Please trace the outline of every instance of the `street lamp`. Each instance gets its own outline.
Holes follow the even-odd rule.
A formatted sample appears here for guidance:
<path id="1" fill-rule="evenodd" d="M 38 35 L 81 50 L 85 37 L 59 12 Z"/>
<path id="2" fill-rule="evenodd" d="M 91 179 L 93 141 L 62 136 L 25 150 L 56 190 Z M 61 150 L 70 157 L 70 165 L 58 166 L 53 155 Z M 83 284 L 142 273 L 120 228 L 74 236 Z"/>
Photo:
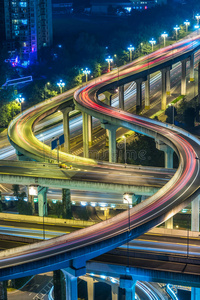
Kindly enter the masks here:
<path id="1" fill-rule="evenodd" d="M 195 17 L 197 20 L 197 26 L 199 24 L 200 16 L 198 13 Z"/>
<path id="2" fill-rule="evenodd" d="M 130 61 L 132 61 L 132 53 L 135 49 L 131 44 L 127 49 L 129 50 L 130 54 Z"/>
<path id="3" fill-rule="evenodd" d="M 91 72 L 87 67 L 84 71 L 83 69 L 83 73 L 85 74 L 86 78 L 86 83 L 88 80 L 88 76 Z"/>
<path id="4" fill-rule="evenodd" d="M 60 93 L 62 93 L 62 89 L 65 85 L 65 83 L 61 80 L 59 80 L 61 81 L 56 84 L 58 85 L 60 89 Z"/>
<path id="5" fill-rule="evenodd" d="M 23 94 L 19 94 L 17 98 L 15 99 L 20 105 L 20 113 L 22 110 L 22 104 L 25 100 L 24 96 L 23 98 L 22 95 Z"/>
<path id="6" fill-rule="evenodd" d="M 127 203 L 128 207 L 128 219 L 129 227 L 128 232 L 129 234 L 127 235 L 130 235 L 130 203 L 132 203 L 131 199 L 130 201 L 130 196 L 132 196 L 127 193 L 126 192 L 123 196 L 123 202 L 126 203 Z"/>
<path id="7" fill-rule="evenodd" d="M 187 19 L 184 23 L 186 27 L 186 33 L 188 30 L 188 26 L 190 26 L 190 23 Z"/>
<path id="8" fill-rule="evenodd" d="M 178 30 L 180 30 L 180 28 L 177 24 L 174 28 L 174 29 L 176 33 L 176 40 L 177 42 Z"/>
<path id="9" fill-rule="evenodd" d="M 166 43 L 166 37 L 167 39 L 168 35 L 165 31 L 161 36 L 164 40 L 164 48 Z"/>
<path id="10" fill-rule="evenodd" d="M 153 52 L 153 48 L 156 43 L 156 41 L 152 38 L 153 39 L 148 42 L 151 44 L 152 48 L 152 52 Z"/>
<path id="11" fill-rule="evenodd" d="M 108 63 L 108 72 L 110 72 L 110 65 L 113 61 L 113 59 L 109 56 L 107 56 L 109 57 L 104 60 Z"/>
<path id="12" fill-rule="evenodd" d="M 50 82 L 48 82 L 45 84 L 44 91 L 44 99 L 45 101 L 46 97 L 47 86 L 50 85 Z"/>
<path id="13" fill-rule="evenodd" d="M 123 135 L 124 141 L 124 155 L 125 169 L 126 167 L 126 157 L 127 159 L 126 150 L 126 137 L 127 136 Z"/>

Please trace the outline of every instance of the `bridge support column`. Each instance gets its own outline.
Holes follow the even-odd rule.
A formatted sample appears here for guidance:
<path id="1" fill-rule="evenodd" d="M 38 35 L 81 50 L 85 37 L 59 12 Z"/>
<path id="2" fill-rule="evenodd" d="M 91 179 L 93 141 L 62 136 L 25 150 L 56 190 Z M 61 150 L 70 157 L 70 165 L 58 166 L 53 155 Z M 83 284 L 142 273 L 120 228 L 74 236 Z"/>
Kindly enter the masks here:
<path id="1" fill-rule="evenodd" d="M 89 277 L 87 277 L 87 288 L 88 300 L 94 300 L 95 290 L 94 282 L 93 278 Z"/>
<path id="2" fill-rule="evenodd" d="M 167 68 L 166 75 L 166 94 L 168 95 L 172 94 L 170 92 L 171 88 L 170 83 L 170 68 Z"/>
<path id="3" fill-rule="evenodd" d="M 63 118 L 63 124 L 64 138 L 65 142 L 64 140 L 64 150 L 66 153 L 70 153 L 70 137 L 69 120 L 69 112 L 72 111 L 72 107 L 68 107 L 62 110 Z"/>
<path id="4" fill-rule="evenodd" d="M 89 146 L 93 145 L 92 144 L 92 116 L 88 115 L 88 134 Z"/>
<path id="5" fill-rule="evenodd" d="M 105 208 L 104 211 L 104 216 L 106 219 L 106 221 L 109 217 L 109 212 L 110 212 L 109 208 Z"/>
<path id="6" fill-rule="evenodd" d="M 186 66 L 187 60 L 185 59 L 181 62 L 182 64 L 182 70 L 181 85 L 181 95 L 186 95 Z"/>
<path id="7" fill-rule="evenodd" d="M 112 102 L 112 94 L 108 95 L 107 94 L 105 101 L 106 104 L 110 106 L 111 106 Z"/>
<path id="8" fill-rule="evenodd" d="M 47 216 L 48 212 L 47 214 L 47 192 L 48 188 L 46 187 L 44 187 L 38 186 L 38 212 L 39 216 Z"/>
<path id="9" fill-rule="evenodd" d="M 149 76 L 148 74 L 147 79 L 145 82 L 145 109 L 148 109 L 146 110 L 150 109 L 150 74 Z"/>
<path id="10" fill-rule="evenodd" d="M 31 159 L 26 156 L 17 150 L 16 149 L 16 153 L 18 161 L 31 161 Z"/>
<path id="11" fill-rule="evenodd" d="M 199 229 L 199 207 L 200 195 L 199 195 L 192 201 L 191 206 L 191 230 L 193 231 L 197 231 L 198 233 Z"/>
<path id="12" fill-rule="evenodd" d="M 156 141 L 156 148 L 159 150 L 164 151 L 165 155 L 165 168 L 173 168 L 173 154 L 174 150 L 172 148 L 160 141 Z"/>
<path id="13" fill-rule="evenodd" d="M 135 282 L 132 278 L 132 276 L 120 276 L 120 288 L 126 289 L 125 290 L 125 296 L 126 294 L 125 299 L 128 300 L 135 300 L 135 290 L 136 280 Z"/>
<path id="14" fill-rule="evenodd" d="M 173 152 L 174 152 L 172 148 L 160 141 L 156 141 L 156 148 L 159 150 L 164 151 L 165 159 L 165 168 L 173 168 Z M 173 229 L 173 217 L 172 217 L 166 221 L 165 224 L 165 228 L 169 229 Z"/>
<path id="15" fill-rule="evenodd" d="M 53 277 L 54 293 L 54 300 L 64 300 L 66 299 L 65 290 L 64 274 L 63 273 L 61 270 L 57 270 L 53 272 Z"/>
<path id="16" fill-rule="evenodd" d="M 7 300 L 7 282 L 5 281 L 0 281 L 0 300 Z"/>
<path id="17" fill-rule="evenodd" d="M 142 107 L 142 85 L 143 79 L 139 79 L 135 80 L 136 84 L 136 113 L 139 113 Z"/>
<path id="18" fill-rule="evenodd" d="M 69 268 L 63 269 L 62 270 L 62 271 L 65 277 L 66 287 L 66 299 L 69 300 L 78 300 L 77 282 L 77 278 L 80 276 L 85 275 L 86 271 L 86 268 L 84 267 L 79 269 L 73 268 L 67 267 Z"/>
<path id="19" fill-rule="evenodd" d="M 89 133 L 88 118 L 88 114 L 87 114 L 83 112 L 82 111 L 83 123 L 83 131 L 82 129 L 83 133 L 83 156 L 86 158 L 90 157 L 89 156 Z"/>
<path id="20" fill-rule="evenodd" d="M 194 81 L 194 55 L 193 53 L 190 57 L 190 82 Z"/>
<path id="21" fill-rule="evenodd" d="M 71 202 L 71 194 L 70 189 L 62 189 L 62 202 L 63 210 L 62 214 L 63 218 L 70 219 L 71 219 L 72 215 Z"/>
<path id="22" fill-rule="evenodd" d="M 101 125 L 104 129 L 108 130 L 109 134 L 109 162 L 116 162 L 116 131 L 118 127 L 114 125 L 107 123 L 102 123 Z"/>
<path id="23" fill-rule="evenodd" d="M 119 108 L 123 110 L 124 110 L 124 85 L 120 85 L 122 86 L 119 86 Z"/>
<path id="24" fill-rule="evenodd" d="M 200 288 L 196 288 L 192 287 L 191 290 L 191 300 L 199 300 L 200 298 Z"/>
<path id="25" fill-rule="evenodd" d="M 162 69 L 161 72 L 162 89 L 161 96 L 161 110 L 166 110 L 166 69 Z"/>
<path id="26" fill-rule="evenodd" d="M 112 284 L 111 289 L 112 296 L 112 300 L 118 300 L 119 289 L 117 284 Z"/>

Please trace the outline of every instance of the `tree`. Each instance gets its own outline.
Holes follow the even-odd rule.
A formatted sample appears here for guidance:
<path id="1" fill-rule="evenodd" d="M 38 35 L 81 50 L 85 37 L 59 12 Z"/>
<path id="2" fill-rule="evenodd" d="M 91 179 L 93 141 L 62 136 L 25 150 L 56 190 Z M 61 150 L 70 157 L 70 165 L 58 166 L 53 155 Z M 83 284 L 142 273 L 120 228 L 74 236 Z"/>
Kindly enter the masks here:
<path id="1" fill-rule="evenodd" d="M 11 186 L 13 187 L 12 188 L 13 194 L 16 198 L 17 196 L 18 201 L 19 200 L 20 190 L 20 186 L 16 184 Z"/>
<path id="2" fill-rule="evenodd" d="M 193 107 L 188 107 L 184 112 L 184 121 L 187 127 L 192 128 L 194 127 L 194 123 L 196 114 L 195 108 Z"/>
<path id="3" fill-rule="evenodd" d="M 165 115 L 167 115 L 167 117 L 166 122 L 172 124 L 174 123 L 174 119 L 177 115 L 177 111 L 175 107 L 171 105 L 165 110 Z"/>

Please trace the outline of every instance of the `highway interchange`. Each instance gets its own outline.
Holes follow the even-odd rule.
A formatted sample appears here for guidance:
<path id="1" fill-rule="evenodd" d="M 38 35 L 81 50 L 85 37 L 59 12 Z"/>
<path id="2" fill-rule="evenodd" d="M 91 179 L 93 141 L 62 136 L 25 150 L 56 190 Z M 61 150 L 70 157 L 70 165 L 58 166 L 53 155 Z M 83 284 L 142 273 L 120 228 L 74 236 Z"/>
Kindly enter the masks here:
<path id="1" fill-rule="evenodd" d="M 46 152 L 47 152 L 47 155 L 48 155 L 48 152 L 49 150 L 47 148 L 45 149 L 45 155 L 46 155 Z M 90 160 L 90 161 L 88 161 L 88 162 L 93 165 L 94 164 L 94 161 L 92 161 Z M 43 146 L 39 146 L 40 149 L 39 151 L 41 152 L 42 151 L 42 148 Z M 195 161 L 196 164 L 197 164 L 197 170 L 198 170 L 198 162 Z M 190 157 L 192 159 L 192 158 L 194 159 L 194 157 L 193 156 Z M 40 155 L 41 156 L 41 154 L 37 153 L 37 155 Z M 51 155 L 51 153 L 49 153 L 49 157 Z M 131 226 L 133 226 L 133 222 L 132 222 Z M 190 193 L 186 194 L 189 195 Z M 24 170 L 24 172 L 27 172 Z M 190 148 L 192 150 L 192 148 Z M 93 168 L 93 166 L 91 168 Z M 130 170 L 128 170 L 129 172 Z M 59 177 L 60 175 L 58 175 Z M 77 161 L 76 161 L 77 164 Z M 28 134 L 29 135 L 29 133 Z M 193 144 L 194 145 L 194 143 Z M 34 154 L 35 155 L 35 153 Z M 87 167 L 88 168 L 88 166 Z M 59 173 L 59 171 L 58 172 Z M 131 178 L 131 179 L 133 179 Z M 120 181 L 121 182 L 121 180 Z M 125 183 L 125 181 L 124 182 Z M 177 134 L 177 133 L 176 134 Z M 36 144 L 35 145 L 36 145 Z M 31 145 L 32 146 L 32 145 Z M 177 145 L 176 145 L 177 146 Z M 47 150 L 47 151 L 46 151 Z M 35 152 L 35 151 L 34 151 Z M 66 158 L 66 157 L 65 157 Z M 189 169 L 188 169 L 189 170 Z M 37 173 L 37 172 L 36 172 Z M 110 174 L 109 174 L 110 175 Z M 132 177 L 132 176 L 131 176 Z M 195 176 L 194 176 L 195 177 Z M 113 178 L 112 178 L 113 179 Z"/>

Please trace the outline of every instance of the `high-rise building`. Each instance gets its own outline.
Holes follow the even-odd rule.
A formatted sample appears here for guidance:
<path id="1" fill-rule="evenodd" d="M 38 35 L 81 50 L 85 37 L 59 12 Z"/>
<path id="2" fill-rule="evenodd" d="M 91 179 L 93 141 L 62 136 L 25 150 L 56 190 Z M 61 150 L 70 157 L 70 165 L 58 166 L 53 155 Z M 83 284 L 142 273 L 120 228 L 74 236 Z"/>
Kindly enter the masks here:
<path id="1" fill-rule="evenodd" d="M 43 47 L 52 45 L 52 13 L 51 0 L 4 0 L 5 24 L 5 28 L 7 48 L 10 53 L 15 53 L 15 55 L 18 55 L 19 59 L 24 66 L 30 63 L 34 63 L 38 57 L 38 51 Z"/>

